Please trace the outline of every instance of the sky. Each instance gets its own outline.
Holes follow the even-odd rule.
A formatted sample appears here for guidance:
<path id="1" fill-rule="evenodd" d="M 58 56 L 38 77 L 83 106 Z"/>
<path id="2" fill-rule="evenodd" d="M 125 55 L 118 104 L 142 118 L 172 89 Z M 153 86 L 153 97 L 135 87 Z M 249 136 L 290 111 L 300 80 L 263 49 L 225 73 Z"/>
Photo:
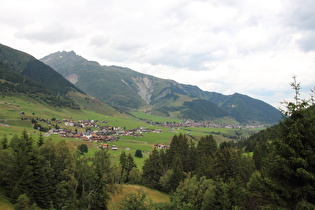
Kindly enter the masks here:
<path id="1" fill-rule="evenodd" d="M 310 90 L 315 88 L 315 0 L 266 0 L 262 1 L 238 0 L 105 0 L 0 0 L 0 43 L 25 52 L 39 59 L 45 56 L 58 51 L 74 51 L 79 55 L 89 60 L 97 61 L 102 65 L 116 65 L 130 68 L 136 71 L 165 79 L 171 79 L 184 84 L 196 85 L 203 90 L 217 92 L 228 95 L 237 92 L 262 100 L 278 108 L 281 101 L 293 99 L 294 93 L 290 86 L 294 74 L 301 85 L 301 94 L 303 98 L 309 98 Z"/>

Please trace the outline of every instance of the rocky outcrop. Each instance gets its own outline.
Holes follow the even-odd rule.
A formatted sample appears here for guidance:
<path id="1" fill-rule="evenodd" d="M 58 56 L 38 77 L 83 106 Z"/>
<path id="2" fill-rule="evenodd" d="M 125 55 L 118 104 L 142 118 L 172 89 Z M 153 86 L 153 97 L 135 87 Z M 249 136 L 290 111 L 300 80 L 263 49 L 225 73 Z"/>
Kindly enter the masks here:
<path id="1" fill-rule="evenodd" d="M 146 76 L 144 77 L 132 77 L 132 79 L 134 83 L 136 86 L 138 95 L 148 104 L 150 104 L 151 100 L 151 97 L 154 90 L 154 86 L 155 82 L 154 80 L 149 78 Z"/>
<path id="2" fill-rule="evenodd" d="M 66 79 L 72 83 L 72 84 L 76 84 L 78 81 L 78 75 L 76 74 L 71 74 L 67 76 Z"/>

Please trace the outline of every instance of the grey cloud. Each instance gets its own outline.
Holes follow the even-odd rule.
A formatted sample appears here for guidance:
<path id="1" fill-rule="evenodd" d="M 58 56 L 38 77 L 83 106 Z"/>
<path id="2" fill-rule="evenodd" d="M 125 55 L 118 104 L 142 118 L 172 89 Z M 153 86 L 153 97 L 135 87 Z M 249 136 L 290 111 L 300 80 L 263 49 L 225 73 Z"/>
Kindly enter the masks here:
<path id="1" fill-rule="evenodd" d="M 42 42 L 51 44 L 58 43 L 75 38 L 79 37 L 79 34 L 71 27 L 63 25 L 59 23 L 51 23 L 51 24 L 29 25 L 20 30 L 15 33 L 15 36 L 19 38 L 29 39 Z"/>
<path id="2" fill-rule="evenodd" d="M 314 51 L 315 49 L 315 1 L 311 0 L 302 0 L 302 1 L 295 2 L 297 3 L 291 5 L 289 9 L 290 12 L 286 15 L 286 24 L 291 27 L 298 33 L 303 35 L 302 36 L 302 37 L 297 40 L 296 41 L 300 48 L 302 50 L 305 52 Z"/>
<path id="3" fill-rule="evenodd" d="M 98 47 L 102 47 L 106 45 L 110 42 L 110 39 L 108 37 L 101 35 L 94 35 L 90 40 L 90 45 Z"/>
<path id="4" fill-rule="evenodd" d="M 290 11 L 287 15 L 287 21 L 288 25 L 292 26 L 298 29 L 307 30 L 315 30 L 315 15 L 314 17 L 315 9 L 315 1 L 313 0 L 304 0 L 300 1 L 293 1 L 297 3 L 291 5 L 292 8 L 289 8 L 289 12 Z"/>
<path id="5" fill-rule="evenodd" d="M 171 66 L 179 68 L 186 68 L 190 70 L 197 71 L 205 70 L 208 68 L 203 65 L 207 62 L 209 62 L 220 59 L 215 53 L 216 52 L 202 53 L 188 53 L 182 52 L 182 53 L 174 51 L 172 52 L 164 53 L 150 59 L 151 60 L 147 61 L 153 65 L 164 65 Z"/>
<path id="6" fill-rule="evenodd" d="M 125 44 L 121 44 L 116 47 L 117 50 L 127 52 L 133 52 L 133 53 L 140 49 L 142 49 L 144 46 L 140 44 L 134 43 L 123 43 Z"/>
<path id="7" fill-rule="evenodd" d="M 306 52 L 313 51 L 315 51 L 315 31 L 310 31 L 306 33 L 303 37 L 298 40 L 297 41 L 297 42 L 302 50 Z"/>

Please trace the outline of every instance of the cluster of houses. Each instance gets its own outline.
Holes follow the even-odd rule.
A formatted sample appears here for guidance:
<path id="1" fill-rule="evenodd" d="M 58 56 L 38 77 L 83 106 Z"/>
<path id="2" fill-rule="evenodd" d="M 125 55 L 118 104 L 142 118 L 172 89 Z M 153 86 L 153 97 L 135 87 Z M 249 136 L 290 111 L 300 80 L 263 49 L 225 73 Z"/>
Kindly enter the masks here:
<path id="1" fill-rule="evenodd" d="M 125 130 L 120 127 L 102 126 L 98 125 L 98 121 L 90 120 L 81 120 L 76 122 L 72 120 L 63 120 L 65 126 L 70 127 L 80 127 L 82 128 L 87 127 L 86 132 L 78 132 L 76 128 L 74 131 L 68 129 L 56 128 L 49 130 L 49 134 L 58 134 L 62 137 L 66 137 L 80 139 L 86 141 L 91 141 L 100 143 L 103 142 L 107 142 L 107 143 L 120 140 L 120 136 L 127 136 L 142 137 L 144 133 L 152 132 L 157 133 L 163 132 L 159 129 L 147 129 L 146 127 L 142 127 L 133 129 Z M 62 122 L 59 120 L 54 120 L 57 122 Z M 108 122 L 102 121 L 103 124 Z M 92 128 L 96 128 L 92 132 Z"/>
<path id="2" fill-rule="evenodd" d="M 88 127 L 98 127 L 98 121 L 90 120 L 80 120 L 76 122 L 77 121 L 72 120 L 68 120 L 64 119 L 63 121 L 64 121 L 65 126 L 76 127 L 83 127 L 81 128 Z M 102 123 L 107 123 L 106 121 L 102 121 Z"/>
<path id="3" fill-rule="evenodd" d="M 263 125 L 239 125 L 225 124 L 221 124 L 209 122 L 198 122 L 187 120 L 187 121 L 179 123 L 173 122 L 155 122 L 150 124 L 155 125 L 156 125 L 169 128 L 189 127 L 195 127 L 212 128 L 228 128 L 235 129 L 248 128 L 263 127 Z"/>
<path id="4" fill-rule="evenodd" d="M 159 149 L 169 149 L 170 147 L 170 146 L 159 143 L 157 143 L 153 145 L 154 148 Z"/>
<path id="5" fill-rule="evenodd" d="M 96 130 L 94 131 L 80 132 L 62 129 L 53 129 L 48 132 L 51 134 L 58 134 L 62 137 L 74 138 L 79 139 L 86 141 L 92 141 L 100 143 L 101 142 L 111 142 L 119 140 L 121 138 L 118 136 L 110 135 L 109 133 L 105 133 L 101 131 L 101 132 Z"/>

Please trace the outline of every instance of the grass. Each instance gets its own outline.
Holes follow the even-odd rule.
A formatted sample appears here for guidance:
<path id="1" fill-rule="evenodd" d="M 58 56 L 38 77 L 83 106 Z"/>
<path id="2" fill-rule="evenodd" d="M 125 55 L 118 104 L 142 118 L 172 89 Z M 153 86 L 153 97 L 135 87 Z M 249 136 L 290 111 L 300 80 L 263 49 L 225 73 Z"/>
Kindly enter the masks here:
<path id="1" fill-rule="evenodd" d="M 9 200 L 6 196 L 3 195 L 6 193 L 4 193 L 2 188 L 0 188 L 0 209 L 3 210 L 14 210 L 15 208 L 14 206 Z"/>
<path id="2" fill-rule="evenodd" d="M 128 185 L 124 184 L 123 186 L 122 184 L 116 193 L 111 195 L 111 199 L 109 203 L 108 209 L 111 210 L 111 209 L 115 209 L 115 207 L 124 197 L 125 196 L 130 193 L 136 193 L 142 190 L 142 191 L 146 193 L 148 197 L 152 202 L 157 203 L 164 202 L 169 203 L 170 201 L 170 199 L 168 195 L 159 191 L 150 189 L 143 186 L 135 185 Z"/>
<path id="3" fill-rule="evenodd" d="M 21 96 L 16 96 L 12 97 L 4 97 L 0 98 L 0 139 L 6 134 L 9 140 L 10 140 L 14 134 L 20 135 L 24 129 L 32 136 L 34 140 L 37 140 L 39 136 L 39 131 L 33 129 L 33 125 L 30 123 L 32 118 L 36 119 L 37 117 L 49 120 L 53 118 L 60 119 L 86 120 L 91 119 L 100 121 L 107 121 L 106 125 L 114 127 L 120 127 L 124 129 L 131 129 L 141 127 L 146 127 L 149 129 L 161 129 L 163 133 L 145 133 L 142 137 L 124 136 L 118 141 L 109 144 L 118 146 L 118 151 L 109 150 L 109 154 L 111 155 L 113 164 L 118 164 L 119 160 L 119 156 L 122 151 L 129 153 L 134 156 L 136 150 L 141 150 L 145 153 L 143 158 L 134 158 L 139 169 L 141 170 L 145 159 L 148 157 L 153 148 L 153 144 L 158 143 L 169 145 L 172 138 L 175 134 L 184 133 L 182 134 L 188 133 L 196 139 L 209 134 L 212 134 L 218 143 L 228 140 L 221 135 L 235 135 L 235 132 L 240 130 L 225 128 L 175 128 L 171 133 L 169 128 L 154 126 L 147 124 L 139 118 L 146 119 L 146 121 L 158 122 L 181 122 L 180 120 L 172 118 L 166 118 L 147 114 L 143 112 L 132 112 L 132 114 L 138 118 L 136 118 L 130 115 L 109 116 L 92 111 L 88 111 L 83 109 L 79 110 L 74 110 L 66 108 L 51 107 L 27 97 Z M 94 142 L 88 142 L 70 138 L 66 138 L 66 141 L 72 144 L 76 149 L 79 144 L 87 144 L 89 151 L 85 156 L 94 157 L 94 152 L 98 150 L 98 144 Z M 241 129 L 242 136 L 248 137 L 250 133 L 257 132 L 259 129 Z M 43 138 L 52 138 L 56 142 L 63 138 L 58 135 L 51 135 Z M 85 128 L 78 128 L 79 133 L 85 131 Z M 61 128 L 65 128 L 64 124 L 60 124 Z M 21 120 L 21 117 L 28 119 L 26 120 Z M 76 128 L 70 127 L 68 127 L 73 130 Z M 22 116 L 21 112 L 25 112 Z"/>
<path id="4" fill-rule="evenodd" d="M 141 119 L 151 122 L 176 122 L 178 123 L 183 122 L 181 120 L 173 118 L 167 118 L 160 116 L 148 114 L 147 113 L 138 111 L 139 112 L 131 112 L 131 114 L 140 119 Z"/>

